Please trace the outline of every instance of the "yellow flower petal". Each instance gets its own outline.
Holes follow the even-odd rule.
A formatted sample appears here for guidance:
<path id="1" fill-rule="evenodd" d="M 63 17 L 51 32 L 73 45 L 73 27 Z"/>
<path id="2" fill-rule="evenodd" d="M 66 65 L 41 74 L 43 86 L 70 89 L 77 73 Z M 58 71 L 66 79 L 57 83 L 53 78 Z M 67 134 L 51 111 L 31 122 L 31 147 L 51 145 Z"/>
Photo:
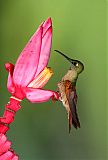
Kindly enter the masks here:
<path id="1" fill-rule="evenodd" d="M 28 86 L 28 87 L 37 88 L 42 88 L 48 81 L 51 77 L 53 73 L 53 72 L 50 67 L 45 67 L 45 69 L 32 81 Z"/>

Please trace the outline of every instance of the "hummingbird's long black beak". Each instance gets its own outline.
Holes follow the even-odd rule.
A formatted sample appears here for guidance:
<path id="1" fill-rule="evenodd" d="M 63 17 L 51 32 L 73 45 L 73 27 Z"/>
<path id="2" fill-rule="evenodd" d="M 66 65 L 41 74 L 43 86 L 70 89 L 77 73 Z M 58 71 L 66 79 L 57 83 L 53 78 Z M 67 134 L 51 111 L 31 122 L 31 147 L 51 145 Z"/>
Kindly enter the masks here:
<path id="1" fill-rule="evenodd" d="M 63 53 L 57 50 L 53 50 L 57 52 L 67 59 L 70 63 L 76 67 L 77 67 L 79 68 L 78 73 L 80 73 L 84 70 L 84 66 L 82 62 L 81 61 L 72 59 L 68 57 Z M 78 66 L 79 66 L 80 67 L 78 67 Z"/>
<path id="2" fill-rule="evenodd" d="M 55 51 L 62 55 L 64 57 L 71 63 L 73 64 L 74 61 L 77 61 L 68 57 L 63 53 L 57 50 L 53 50 Z"/>

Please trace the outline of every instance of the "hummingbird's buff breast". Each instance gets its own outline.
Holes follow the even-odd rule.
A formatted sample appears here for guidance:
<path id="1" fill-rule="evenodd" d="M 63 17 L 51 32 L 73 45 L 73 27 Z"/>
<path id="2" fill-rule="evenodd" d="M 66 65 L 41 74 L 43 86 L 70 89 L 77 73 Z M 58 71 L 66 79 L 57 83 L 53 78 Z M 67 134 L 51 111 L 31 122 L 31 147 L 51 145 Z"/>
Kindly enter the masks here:
<path id="1" fill-rule="evenodd" d="M 61 100 L 63 104 L 67 111 L 68 114 L 70 110 L 68 101 L 66 96 L 66 92 L 65 81 L 60 81 L 58 84 L 58 88 L 60 96 L 60 102 Z"/>
<path id="2" fill-rule="evenodd" d="M 77 76 L 78 76 L 76 71 L 73 67 L 73 69 L 69 70 L 68 71 L 62 79 L 62 81 L 70 80 L 68 81 L 72 82 L 75 80 L 76 80 Z"/>

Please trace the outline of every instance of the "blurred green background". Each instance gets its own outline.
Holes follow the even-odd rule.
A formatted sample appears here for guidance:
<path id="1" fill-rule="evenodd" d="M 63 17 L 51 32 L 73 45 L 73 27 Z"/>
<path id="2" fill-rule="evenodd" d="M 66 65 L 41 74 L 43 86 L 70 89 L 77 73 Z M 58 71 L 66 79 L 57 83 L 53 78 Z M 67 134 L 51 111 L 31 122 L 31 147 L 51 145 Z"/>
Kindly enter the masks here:
<path id="1" fill-rule="evenodd" d="M 51 16 L 53 23 L 53 43 L 50 61 L 49 64 L 53 69 L 55 73 L 45 88 L 56 90 L 57 86 L 57 83 L 67 71 L 69 67 L 69 63 L 65 59 L 54 52 L 54 49 L 58 49 L 64 52 L 70 57 L 83 61 L 85 68 L 84 72 L 79 77 L 77 85 L 78 103 L 78 109 L 81 125 L 81 129 L 75 130 L 74 127 L 69 135 L 68 132 L 68 127 L 66 111 L 60 102 L 53 103 L 51 100 L 48 102 L 40 104 L 32 104 L 25 100 L 21 103 L 22 108 L 17 114 L 14 122 L 11 126 L 11 129 L 8 134 L 9 140 L 11 140 L 13 144 L 12 146 L 19 155 L 21 160 L 107 160 L 107 153 L 107 104 L 106 100 L 107 96 L 106 61 L 106 6 L 107 0 L 57 0 L 53 1 L 49 0 L 17 0 L 19 1 L 11 0 L 1 0 L 0 3 L 0 96 L 1 116 L 3 111 L 4 106 L 9 100 L 10 95 L 7 90 L 6 86 L 7 76 L 4 66 L 5 62 L 15 63 L 17 58 L 32 34 L 34 33 L 40 23 L 48 17 Z"/>

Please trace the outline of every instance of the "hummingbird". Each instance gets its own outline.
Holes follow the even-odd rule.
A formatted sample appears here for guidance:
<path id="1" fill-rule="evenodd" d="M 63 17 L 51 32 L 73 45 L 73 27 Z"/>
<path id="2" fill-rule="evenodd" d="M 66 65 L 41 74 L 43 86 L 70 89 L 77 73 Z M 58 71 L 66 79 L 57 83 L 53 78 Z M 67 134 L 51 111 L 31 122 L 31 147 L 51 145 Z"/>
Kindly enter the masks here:
<path id="1" fill-rule="evenodd" d="M 84 66 L 83 63 L 78 60 L 75 60 L 70 58 L 63 53 L 57 50 L 53 50 L 57 52 L 67 59 L 71 64 L 70 68 L 69 69 L 58 84 L 58 93 L 60 97 L 59 100 L 60 98 L 60 100 L 63 104 L 67 112 L 69 125 L 69 134 L 72 126 L 73 125 L 76 129 L 79 128 L 80 128 L 80 123 L 77 112 L 77 101 L 76 84 L 77 80 L 80 73 L 84 70 Z"/>

